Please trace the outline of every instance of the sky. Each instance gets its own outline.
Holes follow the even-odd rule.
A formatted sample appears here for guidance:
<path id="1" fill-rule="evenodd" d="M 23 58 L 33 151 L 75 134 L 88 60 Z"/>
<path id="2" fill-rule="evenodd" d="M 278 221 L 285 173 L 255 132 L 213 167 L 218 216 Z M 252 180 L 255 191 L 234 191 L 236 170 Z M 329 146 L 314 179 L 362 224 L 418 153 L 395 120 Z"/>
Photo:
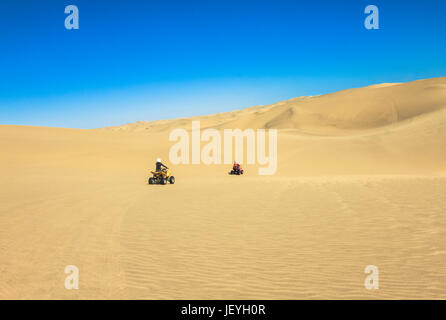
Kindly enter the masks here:
<path id="1" fill-rule="evenodd" d="M 154 0 L 139 1 L 95 0 L 0 1 L 0 124 L 29 125 L 80 128 L 94 128 L 128 123 L 215 113 L 235 110 L 256 105 L 264 105 L 300 96 L 321 94 L 384 82 L 405 82 L 426 78 L 446 76 L 446 0 L 339 0 L 335 1 L 233 0 L 182 1 Z M 379 30 L 369 30 L 364 27 L 365 7 L 372 4 L 379 8 Z M 66 30 L 65 23 L 67 5 L 76 5 L 79 10 L 79 30 Z"/>

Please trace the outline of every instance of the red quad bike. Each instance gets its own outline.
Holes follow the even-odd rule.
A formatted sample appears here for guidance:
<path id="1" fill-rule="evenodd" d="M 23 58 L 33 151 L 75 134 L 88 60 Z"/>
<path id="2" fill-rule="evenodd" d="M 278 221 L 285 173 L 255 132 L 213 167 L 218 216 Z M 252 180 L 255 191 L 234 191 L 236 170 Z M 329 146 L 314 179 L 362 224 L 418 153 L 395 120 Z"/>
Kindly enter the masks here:
<path id="1" fill-rule="evenodd" d="M 240 165 L 234 165 L 232 170 L 228 173 L 231 175 L 241 175 L 245 172 L 244 171 L 241 167 Z"/>

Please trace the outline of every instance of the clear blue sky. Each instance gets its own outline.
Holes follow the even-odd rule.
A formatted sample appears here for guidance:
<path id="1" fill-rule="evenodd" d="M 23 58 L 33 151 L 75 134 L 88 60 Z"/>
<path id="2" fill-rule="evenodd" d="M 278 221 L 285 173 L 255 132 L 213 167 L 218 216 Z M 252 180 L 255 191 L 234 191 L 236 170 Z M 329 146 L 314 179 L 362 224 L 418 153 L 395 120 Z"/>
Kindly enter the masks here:
<path id="1" fill-rule="evenodd" d="M 446 75 L 446 0 L 378 0 L 330 1 L 234 0 L 182 1 L 50 0 L 30 1 L 0 1 L 0 124 L 13 124 L 89 128 L 123 124 L 129 122 L 207 114 L 274 102 L 298 96 L 321 94 L 352 87 L 358 87 L 381 82 L 399 82 Z M 364 9 L 371 3 L 380 8 L 380 30 L 364 29 Z M 80 13 L 80 30 L 66 30 L 64 7 L 70 4 L 78 5 Z"/>

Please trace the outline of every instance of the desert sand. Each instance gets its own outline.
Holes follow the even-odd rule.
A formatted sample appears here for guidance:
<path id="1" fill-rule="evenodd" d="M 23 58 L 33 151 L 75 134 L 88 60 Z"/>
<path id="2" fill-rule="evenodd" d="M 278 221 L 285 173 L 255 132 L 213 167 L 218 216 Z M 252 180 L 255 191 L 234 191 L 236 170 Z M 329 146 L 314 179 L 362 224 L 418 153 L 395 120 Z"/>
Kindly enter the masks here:
<path id="1" fill-rule="evenodd" d="M 376 85 L 319 96 L 296 98 L 271 105 L 254 107 L 232 112 L 182 119 L 141 122 L 115 127 L 90 130 L 0 125 L 0 299 L 415 299 L 446 299 L 446 77 L 408 83 Z M 147 179 L 157 157 L 161 157 L 169 166 L 169 133 L 176 128 L 190 129 L 192 120 L 200 120 L 202 128 L 251 128 L 278 129 L 278 170 L 274 176 L 258 176 L 256 165 L 243 165 L 247 173 L 242 177 L 228 176 L 228 165 L 180 165 L 172 167 L 176 180 L 174 186 L 147 185 Z M 379 290 L 366 290 L 364 269 L 368 264 L 379 267 Z M 66 265 L 76 265 L 79 269 L 79 290 L 67 290 L 64 286 Z"/>

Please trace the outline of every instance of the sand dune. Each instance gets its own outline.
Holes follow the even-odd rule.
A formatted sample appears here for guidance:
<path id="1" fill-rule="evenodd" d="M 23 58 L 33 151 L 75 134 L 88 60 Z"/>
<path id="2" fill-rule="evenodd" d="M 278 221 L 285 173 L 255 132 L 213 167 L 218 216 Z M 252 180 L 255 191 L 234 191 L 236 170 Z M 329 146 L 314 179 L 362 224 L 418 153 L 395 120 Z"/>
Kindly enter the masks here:
<path id="1" fill-rule="evenodd" d="M 112 130 L 143 131 L 158 132 L 188 125 L 192 119 L 201 120 L 203 128 L 209 127 L 224 128 L 262 128 L 295 129 L 303 133 L 323 135 L 330 135 L 338 133 L 351 134 L 352 131 L 379 128 L 400 123 L 414 118 L 431 114 L 432 112 L 445 109 L 446 93 L 446 77 L 417 81 L 406 83 L 373 85 L 365 88 L 351 89 L 320 96 L 297 98 L 266 106 L 260 106 L 237 111 L 201 117 L 149 122 L 139 122 L 118 127 L 107 128 Z"/>
<path id="2" fill-rule="evenodd" d="M 445 198 L 446 176 L 446 77 L 405 83 L 377 85 L 320 96 L 296 98 L 274 104 L 214 115 L 128 124 L 123 126 L 90 130 L 13 126 L 0 126 L 0 262 L 0 298 L 75 299 L 81 298 L 206 299 L 221 299 L 402 298 L 446 298 L 446 232 Z M 245 165 L 246 177 L 231 177 L 226 174 L 229 169 L 226 165 L 178 165 L 173 168 L 178 183 L 166 186 L 149 186 L 145 181 L 156 157 L 168 160 L 170 131 L 176 128 L 190 129 L 192 120 L 200 120 L 202 128 L 278 128 L 278 170 L 275 176 L 258 176 L 256 165 Z M 371 291 L 364 289 L 364 267 L 375 264 L 380 269 L 380 289 Z M 77 265 L 80 271 L 80 290 L 64 289 L 65 265 Z"/>

